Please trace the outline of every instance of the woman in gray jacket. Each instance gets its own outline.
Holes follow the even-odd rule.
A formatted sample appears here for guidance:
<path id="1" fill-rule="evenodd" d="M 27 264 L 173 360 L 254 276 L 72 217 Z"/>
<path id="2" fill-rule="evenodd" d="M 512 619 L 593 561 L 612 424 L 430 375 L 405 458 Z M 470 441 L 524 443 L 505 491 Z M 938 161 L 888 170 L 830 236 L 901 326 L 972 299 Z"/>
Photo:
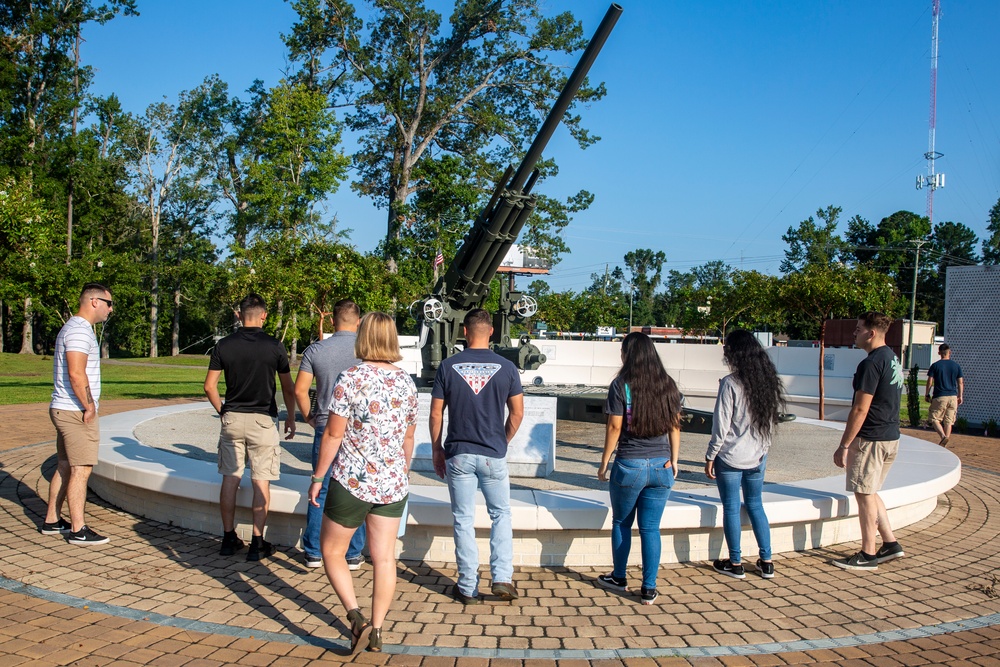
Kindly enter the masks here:
<path id="1" fill-rule="evenodd" d="M 771 560 L 770 527 L 762 504 L 762 490 L 773 429 L 784 406 L 783 385 L 769 356 L 754 336 L 746 330 L 735 330 L 725 338 L 724 359 L 732 372 L 721 380 L 714 412 L 712 434 L 706 455 L 705 473 L 711 479 L 716 479 L 723 508 L 724 535 L 729 551 L 729 558 L 714 561 L 713 567 L 719 573 L 739 579 L 746 578 L 741 558 L 741 533 L 740 492 L 742 488 L 743 499 L 759 549 L 756 571 L 762 578 L 774 578 L 774 567 Z"/>

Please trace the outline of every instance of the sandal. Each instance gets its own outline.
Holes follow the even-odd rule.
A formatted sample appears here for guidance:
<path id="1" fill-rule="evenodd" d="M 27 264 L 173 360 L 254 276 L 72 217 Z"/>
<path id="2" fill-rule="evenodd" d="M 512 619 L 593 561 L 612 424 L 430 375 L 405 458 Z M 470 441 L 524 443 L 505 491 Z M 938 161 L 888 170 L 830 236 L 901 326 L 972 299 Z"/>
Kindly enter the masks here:
<path id="1" fill-rule="evenodd" d="M 370 652 L 374 652 L 378 653 L 382 652 L 382 628 L 373 628 L 370 636 L 367 650 Z"/>
<path id="2" fill-rule="evenodd" d="M 350 622 L 351 632 L 351 655 L 355 654 L 359 651 L 358 647 L 368 643 L 369 638 L 372 628 L 370 622 L 366 619 L 358 608 L 348 611 L 347 617 Z"/>

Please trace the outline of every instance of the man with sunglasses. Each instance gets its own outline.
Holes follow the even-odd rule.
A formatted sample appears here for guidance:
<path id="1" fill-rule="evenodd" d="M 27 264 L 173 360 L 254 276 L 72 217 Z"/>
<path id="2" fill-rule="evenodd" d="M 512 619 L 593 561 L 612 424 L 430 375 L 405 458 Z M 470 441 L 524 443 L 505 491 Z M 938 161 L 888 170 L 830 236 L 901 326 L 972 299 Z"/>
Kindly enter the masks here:
<path id="1" fill-rule="evenodd" d="M 96 323 L 105 323 L 112 313 L 113 301 L 109 289 L 97 283 L 87 283 L 81 291 L 78 311 L 61 329 L 56 338 L 53 369 L 54 389 L 50 406 L 50 417 L 56 429 L 57 466 L 50 483 L 48 507 L 41 532 L 45 534 L 66 534 L 69 544 L 94 545 L 107 543 L 109 539 L 86 527 L 84 515 L 88 479 L 97 460 L 99 443 L 98 406 L 101 391 L 100 348 L 93 328 Z M 68 501 L 70 522 L 61 517 L 62 504 Z"/>

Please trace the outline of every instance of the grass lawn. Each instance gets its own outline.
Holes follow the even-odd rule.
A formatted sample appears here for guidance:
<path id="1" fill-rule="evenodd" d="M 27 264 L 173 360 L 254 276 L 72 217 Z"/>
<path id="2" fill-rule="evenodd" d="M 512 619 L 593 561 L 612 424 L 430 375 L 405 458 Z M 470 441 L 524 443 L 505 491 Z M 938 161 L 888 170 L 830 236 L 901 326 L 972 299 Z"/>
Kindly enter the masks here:
<path id="1" fill-rule="evenodd" d="M 102 364 L 102 399 L 172 398 L 177 397 L 204 397 L 203 385 L 208 363 L 207 357 L 191 356 L 179 360 L 170 358 L 130 361 L 126 364 Z M 52 358 L 48 356 L 35 356 L 6 353 L 0 355 L 0 405 L 27 403 L 47 402 L 51 399 L 52 385 Z M 177 367 L 165 368 L 149 364 L 164 362 Z M 220 391 L 224 391 L 224 385 L 220 380 Z"/>
<path id="2" fill-rule="evenodd" d="M 210 357 L 207 355 L 180 355 L 176 357 L 165 356 L 154 358 L 135 358 L 113 359 L 117 363 L 124 363 L 140 365 L 159 365 L 182 366 L 195 366 L 203 369 L 207 369 Z"/>

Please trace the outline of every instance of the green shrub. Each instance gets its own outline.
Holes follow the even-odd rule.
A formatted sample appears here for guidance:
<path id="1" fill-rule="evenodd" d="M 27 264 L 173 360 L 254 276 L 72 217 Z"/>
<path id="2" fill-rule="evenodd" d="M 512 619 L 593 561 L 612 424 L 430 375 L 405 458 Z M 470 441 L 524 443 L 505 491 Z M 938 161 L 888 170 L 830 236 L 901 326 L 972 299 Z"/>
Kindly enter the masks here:
<path id="1" fill-rule="evenodd" d="M 921 412 L 919 391 L 918 390 L 918 375 L 919 369 L 915 364 L 910 370 L 906 381 L 907 387 L 907 414 L 910 427 L 918 427 L 920 423 Z"/>
<path id="2" fill-rule="evenodd" d="M 995 437 L 1000 435 L 1000 427 L 995 419 L 990 419 L 984 424 L 985 428 L 985 435 Z"/>
<path id="3" fill-rule="evenodd" d="M 968 432 L 969 424 L 967 419 L 963 417 L 957 417 L 954 425 L 953 430 L 961 434 L 964 434 Z"/>

